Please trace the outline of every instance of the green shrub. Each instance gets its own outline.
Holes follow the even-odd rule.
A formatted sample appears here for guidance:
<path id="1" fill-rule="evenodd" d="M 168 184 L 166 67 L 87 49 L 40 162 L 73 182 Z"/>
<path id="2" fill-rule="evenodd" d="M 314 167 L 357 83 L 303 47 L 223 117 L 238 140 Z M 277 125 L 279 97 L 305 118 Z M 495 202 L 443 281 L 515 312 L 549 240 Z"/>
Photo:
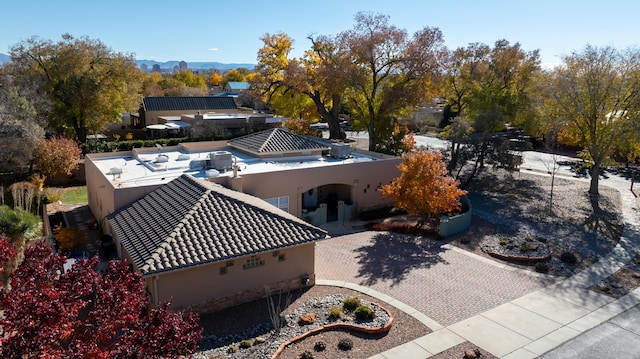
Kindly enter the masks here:
<path id="1" fill-rule="evenodd" d="M 566 251 L 561 253 L 560 258 L 561 261 L 568 264 L 574 264 L 577 262 L 577 258 L 575 254 L 574 254 L 570 252 Z"/>
<path id="2" fill-rule="evenodd" d="M 548 273 L 549 269 L 549 265 L 545 262 L 538 262 L 537 264 L 536 262 L 535 268 L 536 272 L 543 273 Z"/>
<path id="3" fill-rule="evenodd" d="M 354 313 L 356 319 L 362 321 L 371 320 L 375 318 L 375 313 L 372 309 L 372 308 L 366 305 L 360 305 L 355 309 Z"/>
<path id="4" fill-rule="evenodd" d="M 342 314 L 342 310 L 338 307 L 336 306 L 332 306 L 329 310 L 329 317 L 336 319 L 341 317 L 343 313 Z"/>
<path id="5" fill-rule="evenodd" d="M 359 298 L 355 296 L 350 297 L 346 298 L 343 301 L 343 309 L 348 312 L 353 312 L 361 303 Z"/>
<path id="6" fill-rule="evenodd" d="M 521 252 L 525 252 L 529 250 L 527 243 L 522 243 L 520 246 L 520 250 Z"/>
<path id="7" fill-rule="evenodd" d="M 505 237 L 500 237 L 499 242 L 500 245 L 505 246 L 508 244 L 508 239 Z"/>
<path id="8" fill-rule="evenodd" d="M 243 340 L 239 343 L 239 347 L 243 349 L 249 348 L 252 347 L 253 344 L 252 341 L 248 340 Z"/>
<path id="9" fill-rule="evenodd" d="M 324 351 L 326 348 L 326 343 L 322 341 L 319 341 L 314 344 L 314 350 L 318 352 Z"/>
<path id="10" fill-rule="evenodd" d="M 227 348 L 227 353 L 236 353 L 238 350 L 239 349 L 235 346 L 232 345 Z"/>
<path id="11" fill-rule="evenodd" d="M 339 349 L 344 351 L 351 350 L 353 347 L 353 341 L 349 338 L 342 338 L 339 340 L 338 347 Z"/>

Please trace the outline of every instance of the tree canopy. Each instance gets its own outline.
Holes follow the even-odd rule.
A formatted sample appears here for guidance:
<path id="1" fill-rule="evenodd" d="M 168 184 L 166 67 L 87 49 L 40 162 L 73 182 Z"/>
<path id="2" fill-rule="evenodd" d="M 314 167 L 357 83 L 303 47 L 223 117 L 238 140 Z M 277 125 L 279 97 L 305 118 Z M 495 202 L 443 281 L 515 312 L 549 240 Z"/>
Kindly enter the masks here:
<path id="1" fill-rule="evenodd" d="M 53 253 L 43 240 L 26 250 L 24 259 L 11 276 L 11 289 L 2 291 L 0 295 L 3 313 L 0 323 L 0 355 L 6 358 L 39 357 L 92 358 L 115 358 L 153 357 L 176 358 L 190 354 L 196 349 L 201 336 L 197 315 L 191 313 L 171 312 L 167 303 L 147 310 L 148 296 L 140 274 L 132 272 L 125 261 L 111 261 L 104 272 L 96 271 L 97 259 L 80 260 L 67 270 L 63 268 L 65 257 Z M 0 259 L 5 260 L 15 254 L 5 240 L 0 240 Z M 0 267 L 4 268 L 5 263 L 0 263 Z"/>
<path id="2" fill-rule="evenodd" d="M 353 119 L 367 127 L 369 134 L 369 150 L 385 152 L 382 143 L 393 133 L 397 119 L 412 110 L 414 106 L 425 101 L 429 96 L 430 85 L 440 71 L 441 58 L 446 52 L 441 31 L 437 28 L 426 27 L 416 32 L 410 37 L 405 30 L 389 24 L 387 15 L 361 12 L 355 15 L 356 24 L 353 29 L 340 33 L 337 37 L 337 45 L 349 60 L 343 63 L 351 65 L 344 70 L 349 81 L 347 98 Z"/>
<path id="3" fill-rule="evenodd" d="M 446 213 L 456 210 L 460 210 L 461 206 L 459 198 L 468 192 L 458 188 L 460 182 L 449 176 L 441 153 L 421 150 L 405 153 L 402 158 L 402 162 L 398 167 L 401 172 L 400 177 L 393 179 L 391 183 L 382 187 L 381 191 L 382 197 L 394 199 L 395 207 L 405 210 L 410 214 L 416 214 L 437 215 Z"/>
<path id="4" fill-rule="evenodd" d="M 78 162 L 80 158 L 81 151 L 76 142 L 67 138 L 59 137 L 53 137 L 49 140 L 44 139 L 37 142 L 34 154 L 33 163 L 43 176 L 50 178 L 57 175 L 62 174 L 70 175 L 74 169 L 78 167 Z"/>
<path id="5" fill-rule="evenodd" d="M 64 34 L 59 42 L 32 37 L 10 47 L 11 62 L 10 67 L 17 81 L 34 86 L 51 101 L 46 115 L 49 119 L 49 126 L 74 138 L 81 143 L 85 142 L 87 134 L 100 132 L 107 124 L 119 121 L 122 113 L 136 109 L 140 102 L 139 92 L 142 73 L 137 67 L 132 56 L 114 52 L 101 42 L 87 37 L 75 38 L 68 34 Z"/>
<path id="6" fill-rule="evenodd" d="M 591 166 L 591 180 L 589 192 L 597 196 L 600 172 L 616 146 L 616 139 L 623 137 L 638 139 L 638 116 L 640 108 L 640 51 L 631 49 L 623 51 L 610 47 L 601 47 L 587 46 L 581 51 L 576 51 L 564 57 L 562 64 L 555 68 L 553 75 L 552 105 L 557 109 L 557 114 L 565 125 L 564 131 L 576 138 L 584 149 L 581 155 Z M 631 144 L 625 144 L 631 149 Z"/>

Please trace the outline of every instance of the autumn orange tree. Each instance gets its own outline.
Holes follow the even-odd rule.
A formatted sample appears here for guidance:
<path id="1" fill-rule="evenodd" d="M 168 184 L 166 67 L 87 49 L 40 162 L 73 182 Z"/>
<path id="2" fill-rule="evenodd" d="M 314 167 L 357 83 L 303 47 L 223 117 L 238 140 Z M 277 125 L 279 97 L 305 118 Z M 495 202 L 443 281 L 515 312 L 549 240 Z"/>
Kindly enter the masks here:
<path id="1" fill-rule="evenodd" d="M 62 137 L 52 137 L 51 139 L 38 141 L 35 148 L 33 162 L 42 175 L 49 178 L 59 174 L 65 174 L 69 175 L 77 166 L 82 152 L 76 142 L 70 139 Z"/>
<path id="2" fill-rule="evenodd" d="M 459 198 L 468 192 L 458 188 L 459 182 L 449 175 L 441 153 L 422 150 L 418 151 L 410 152 L 403 154 L 402 163 L 397 167 L 401 172 L 400 177 L 396 178 L 388 185 L 382 186 L 381 191 L 382 197 L 394 199 L 396 208 L 405 210 L 410 214 L 419 214 L 431 216 L 462 209 Z"/>

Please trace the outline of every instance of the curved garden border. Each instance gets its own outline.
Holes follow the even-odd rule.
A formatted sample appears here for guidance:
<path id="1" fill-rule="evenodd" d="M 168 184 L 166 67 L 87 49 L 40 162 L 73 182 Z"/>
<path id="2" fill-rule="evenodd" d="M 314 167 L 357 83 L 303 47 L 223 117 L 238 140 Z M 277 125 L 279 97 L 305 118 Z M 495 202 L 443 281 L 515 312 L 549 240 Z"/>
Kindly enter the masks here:
<path id="1" fill-rule="evenodd" d="M 376 305 L 387 313 L 389 319 L 382 327 L 372 328 L 355 324 L 343 323 L 335 323 L 329 324 L 316 328 L 290 339 L 282 343 L 271 357 L 271 359 L 276 359 L 284 350 L 289 345 L 321 332 L 324 331 L 339 329 L 346 329 L 352 331 L 370 334 L 383 334 L 389 332 L 393 324 L 394 318 L 386 308 L 376 303 L 371 303 L 372 305 Z"/>
<path id="2" fill-rule="evenodd" d="M 551 252 L 544 256 L 536 257 L 524 256 L 510 255 L 489 251 L 488 254 L 496 258 L 508 261 L 516 261 L 530 263 L 541 262 L 549 259 L 553 256 Z"/>

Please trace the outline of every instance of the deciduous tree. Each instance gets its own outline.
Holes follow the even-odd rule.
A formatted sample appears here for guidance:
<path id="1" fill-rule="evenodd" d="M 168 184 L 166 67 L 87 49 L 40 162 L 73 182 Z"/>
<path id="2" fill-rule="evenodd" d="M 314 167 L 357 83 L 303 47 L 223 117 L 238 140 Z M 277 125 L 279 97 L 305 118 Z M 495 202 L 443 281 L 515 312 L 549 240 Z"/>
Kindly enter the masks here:
<path id="1" fill-rule="evenodd" d="M 355 121 L 365 125 L 369 133 L 369 151 L 385 151 L 384 144 L 394 131 L 396 120 L 412 111 L 414 106 L 433 96 L 429 92 L 430 86 L 440 71 L 441 58 L 446 52 L 441 31 L 437 28 L 426 27 L 409 36 L 405 30 L 389 24 L 387 15 L 360 12 L 355 15 L 356 24 L 353 29 L 340 33 L 337 37 L 338 49 L 350 60 L 342 63 L 351 65 L 342 69 L 349 81 L 348 100 L 347 104 Z"/>
<path id="2" fill-rule="evenodd" d="M 32 87 L 22 88 L 15 85 L 13 78 L 9 73 L 9 65 L 0 66 L 0 143 L 0 163 L 2 163 L 2 172 L 19 172 L 26 171 L 33 156 L 33 149 L 37 141 L 44 138 L 47 121 L 38 115 L 38 105 L 43 106 L 46 101 L 41 100 L 41 95 L 37 95 Z"/>
<path id="3" fill-rule="evenodd" d="M 507 40 L 497 40 L 493 47 L 478 43 L 471 44 L 465 48 L 459 48 L 451 52 L 446 62 L 446 76 L 442 93 L 451 112 L 457 114 L 457 119 L 447 131 L 453 146 L 449 167 L 451 171 L 466 164 L 466 156 L 461 152 L 468 149 L 459 145 L 460 141 L 472 142 L 474 147 L 473 156 L 475 160 L 472 168 L 466 178 L 465 185 L 474 176 L 492 150 L 490 144 L 494 141 L 493 133 L 503 130 L 507 124 L 523 124 L 534 116 L 533 103 L 534 99 L 532 83 L 535 75 L 539 70 L 539 51 L 525 52 L 518 43 L 511 45 Z M 501 157 L 502 153 L 498 153 L 495 157 Z M 493 150 L 499 149 L 493 146 Z"/>
<path id="4" fill-rule="evenodd" d="M 197 347 L 201 335 L 196 314 L 169 311 L 169 305 L 165 303 L 155 308 L 147 309 L 148 301 L 146 290 L 139 274 L 132 272 L 125 261 L 111 261 L 105 273 L 96 271 L 97 259 L 77 261 L 70 270 L 63 271 L 64 257 L 54 253 L 42 240 L 26 250 L 24 260 L 17 268 L 11 278 L 11 290 L 2 293 L 3 316 L 0 320 L 0 356 L 8 358 L 39 357 L 92 358 L 141 358 L 152 357 L 175 358 L 192 353 Z"/>
<path id="5" fill-rule="evenodd" d="M 51 139 L 38 141 L 36 145 L 33 161 L 37 169 L 46 177 L 50 178 L 59 174 L 71 174 L 73 169 L 77 168 L 81 153 L 81 151 L 76 142 L 70 139 L 62 137 L 52 137 Z"/>
<path id="6" fill-rule="evenodd" d="M 554 85 L 553 100 L 559 114 L 566 124 L 566 131 L 576 136 L 584 148 L 582 156 L 590 165 L 591 179 L 589 192 L 594 195 L 599 194 L 598 189 L 600 172 L 609 158 L 615 146 L 615 139 L 621 136 L 634 136 L 638 129 L 623 133 L 633 128 L 625 124 L 637 122 L 640 105 L 640 51 L 635 49 L 619 50 L 612 47 L 596 47 L 588 45 L 581 51 L 576 51 L 563 58 L 563 63 L 554 70 Z"/>
<path id="7" fill-rule="evenodd" d="M 307 136 L 322 137 L 322 132 L 318 129 L 311 127 L 309 121 L 301 119 L 289 119 L 281 122 L 280 127 L 283 128 L 292 133 L 303 136 Z"/>
<path id="8" fill-rule="evenodd" d="M 401 172 L 400 177 L 393 179 L 391 183 L 382 187 L 381 192 L 383 197 L 393 199 L 396 207 L 405 210 L 410 214 L 420 214 L 432 216 L 450 212 L 456 210 L 460 210 L 461 206 L 459 198 L 468 192 L 458 188 L 460 182 L 449 176 L 441 152 L 419 151 L 405 153 L 402 158 L 402 162 L 398 167 Z"/>
<path id="9" fill-rule="evenodd" d="M 289 36 L 283 33 L 276 34 L 266 34 L 261 38 L 265 46 L 258 51 L 258 75 L 252 79 L 252 88 L 272 106 L 276 113 L 294 117 L 311 116 L 318 117 L 329 125 L 329 138 L 334 139 L 341 139 L 340 118 L 341 103 L 346 84 L 346 78 L 342 70 L 347 68 L 342 63 L 345 58 L 339 54 L 333 40 L 327 36 L 309 37 L 313 47 L 306 51 L 302 59 L 289 58 L 289 54 L 292 49 L 293 41 Z M 311 113 L 308 101 L 313 104 L 315 111 Z"/>
<path id="10" fill-rule="evenodd" d="M 33 37 L 10 47 L 11 67 L 18 82 L 37 86 L 39 91 L 49 99 L 51 105 L 48 112 L 49 126 L 76 139 L 81 143 L 85 143 L 87 134 L 101 132 L 107 124 L 120 121 L 122 112 L 135 110 L 140 102 L 140 85 L 142 74 L 133 60 L 133 56 L 114 52 L 101 42 L 87 37 L 75 38 L 68 34 L 64 34 L 61 41 L 55 43 L 50 40 L 44 40 Z"/>

